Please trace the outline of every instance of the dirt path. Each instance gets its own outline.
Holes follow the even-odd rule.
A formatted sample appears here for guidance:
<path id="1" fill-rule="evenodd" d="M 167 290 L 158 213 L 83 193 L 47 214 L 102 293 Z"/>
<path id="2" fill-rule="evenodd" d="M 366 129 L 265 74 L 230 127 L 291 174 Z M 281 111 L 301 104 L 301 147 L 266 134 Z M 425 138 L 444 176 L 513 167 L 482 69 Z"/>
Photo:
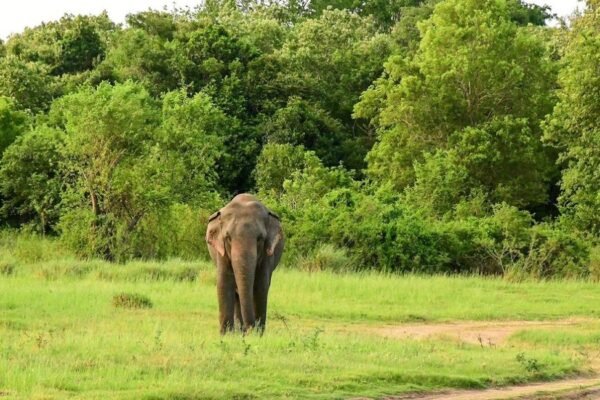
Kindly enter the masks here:
<path id="1" fill-rule="evenodd" d="M 493 346 L 501 344 L 512 335 L 521 330 L 534 328 L 537 329 L 553 329 L 558 327 L 575 326 L 593 320 L 580 318 L 552 321 L 504 321 L 474 322 L 463 322 L 436 324 L 411 324 L 379 327 L 373 329 L 375 333 L 388 337 L 397 338 L 404 338 L 425 339 L 435 337 L 448 337 L 472 344 L 479 344 L 487 346 Z"/>
<path id="2" fill-rule="evenodd" d="M 472 344 L 479 344 L 483 346 L 496 346 L 501 345 L 512 335 L 519 331 L 527 329 L 554 329 L 562 327 L 572 327 L 598 320 L 579 318 L 561 320 L 551 321 L 489 321 L 485 322 L 473 321 L 436 324 L 408 324 L 371 328 L 372 332 L 389 338 L 405 338 L 424 339 L 438 337 L 445 337 Z M 594 377 L 569 379 L 558 381 L 515 386 L 497 389 L 462 391 L 448 391 L 436 394 L 420 395 L 408 395 L 384 398 L 388 400 L 401 400 L 405 399 L 426 400 L 504 400 L 512 399 L 533 400 L 600 400 L 600 360 L 594 360 L 592 368 L 599 374 Z"/>
<path id="3" fill-rule="evenodd" d="M 492 389 L 477 391 L 454 391 L 422 396 L 408 395 L 410 396 L 387 397 L 386 400 L 405 400 L 409 399 L 420 400 L 481 400 L 534 399 L 538 400 L 545 399 L 567 400 L 594 399 L 600 399 L 600 377 L 594 378 L 582 378 L 565 380 L 554 382 L 516 386 L 499 389 Z"/>

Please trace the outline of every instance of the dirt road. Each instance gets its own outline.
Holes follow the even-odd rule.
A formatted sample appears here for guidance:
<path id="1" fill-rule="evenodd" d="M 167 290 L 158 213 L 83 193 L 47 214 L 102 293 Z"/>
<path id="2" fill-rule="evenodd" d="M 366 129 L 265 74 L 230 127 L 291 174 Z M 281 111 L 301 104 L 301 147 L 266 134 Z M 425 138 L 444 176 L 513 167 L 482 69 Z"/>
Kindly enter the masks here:
<path id="1" fill-rule="evenodd" d="M 537 329 L 553 329 L 559 327 L 576 326 L 590 321 L 589 319 L 577 318 L 553 321 L 495 321 L 479 322 L 481 321 L 434 324 L 411 324 L 379 327 L 374 329 L 375 333 L 388 337 L 399 338 L 407 338 L 424 339 L 434 337 L 449 337 L 472 344 L 493 345 L 500 345 L 513 334 L 521 330 L 534 328 Z"/>
<path id="2" fill-rule="evenodd" d="M 551 321 L 495 321 L 485 322 L 475 321 L 435 324 L 412 324 L 394 325 L 372 328 L 373 333 L 392 338 L 405 338 L 424 339 L 438 337 L 446 337 L 472 344 L 479 344 L 483 346 L 502 346 L 509 337 L 520 330 L 529 329 L 554 329 L 562 327 L 575 327 L 595 320 L 580 318 Z M 385 398 L 385 400 L 402 400 L 406 399 L 425 400 L 504 400 L 512 399 L 529 400 L 600 400 L 600 360 L 596 360 L 593 365 L 596 375 L 591 377 L 567 379 L 558 381 L 515 386 L 503 388 L 480 390 L 448 391 L 435 394 L 420 395 L 416 394 Z"/>

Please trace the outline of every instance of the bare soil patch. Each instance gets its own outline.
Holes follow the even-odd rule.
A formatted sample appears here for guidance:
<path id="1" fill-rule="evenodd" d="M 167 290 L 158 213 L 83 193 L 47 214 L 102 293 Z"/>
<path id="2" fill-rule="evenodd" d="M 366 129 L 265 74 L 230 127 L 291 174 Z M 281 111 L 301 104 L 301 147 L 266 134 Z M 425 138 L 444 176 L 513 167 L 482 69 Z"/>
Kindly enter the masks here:
<path id="1" fill-rule="evenodd" d="M 600 377 L 593 378 L 580 378 L 544 383 L 514 386 L 500 389 L 492 389 L 473 391 L 456 391 L 446 392 L 428 395 L 414 395 L 391 397 L 386 397 L 385 400 L 406 400 L 410 399 L 419 400 L 503 400 L 511 399 L 530 400 L 536 399 L 555 400 L 573 400 L 596 399 L 600 398 Z"/>
<path id="2" fill-rule="evenodd" d="M 374 332 L 380 335 L 393 338 L 404 338 L 423 339 L 439 337 L 448 337 L 471 344 L 479 344 L 487 346 L 493 346 L 501 344 L 507 340 L 510 336 L 519 331 L 532 328 L 539 329 L 554 329 L 558 327 L 571 326 L 575 326 L 590 321 L 589 319 L 579 318 L 573 318 L 564 320 L 548 321 L 478 321 L 456 322 L 437 324 L 407 324 L 390 326 L 386 326 L 374 328 Z"/>
<path id="3" fill-rule="evenodd" d="M 519 331 L 529 329 L 554 329 L 562 327 L 576 326 L 594 320 L 583 318 L 573 318 L 564 320 L 546 321 L 477 321 L 455 322 L 436 324 L 410 324 L 394 325 L 372 328 L 372 332 L 386 337 L 402 339 L 408 338 L 415 339 L 441 338 L 445 337 L 472 344 L 479 344 L 483 346 L 492 346 L 501 345 L 511 336 Z M 567 379 L 553 382 L 548 382 L 482 390 L 447 391 L 433 394 L 416 394 L 386 397 L 385 400 L 492 400 L 593 400 L 600 400 L 600 376 Z M 600 372 L 600 364 L 595 359 L 592 366 L 596 372 Z"/>

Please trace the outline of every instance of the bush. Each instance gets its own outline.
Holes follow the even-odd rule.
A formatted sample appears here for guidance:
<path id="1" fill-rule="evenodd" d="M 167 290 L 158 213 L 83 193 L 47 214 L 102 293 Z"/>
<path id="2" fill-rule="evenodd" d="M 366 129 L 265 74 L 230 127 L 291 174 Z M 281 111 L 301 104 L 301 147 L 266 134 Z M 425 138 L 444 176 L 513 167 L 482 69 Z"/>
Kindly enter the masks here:
<path id="1" fill-rule="evenodd" d="M 356 268 L 354 260 L 350 257 L 345 249 L 337 248 L 329 244 L 323 244 L 312 251 L 306 256 L 301 256 L 297 259 L 296 264 L 299 269 L 305 271 L 310 272 L 325 271 L 342 272 L 355 270 Z"/>
<path id="2" fill-rule="evenodd" d="M 11 261 L 3 260 L 1 261 L 0 262 L 0 276 L 10 276 L 14 274 L 16 269 L 15 263 Z"/>
<path id="3" fill-rule="evenodd" d="M 575 278 L 586 277 L 590 274 L 589 265 L 590 249 L 581 239 L 574 234 L 564 231 L 558 226 L 552 226 L 544 224 L 540 224 L 531 229 L 530 243 L 529 248 L 524 250 L 522 257 L 512 267 L 520 273 L 535 278 Z"/>
<path id="4" fill-rule="evenodd" d="M 600 246 L 595 246 L 590 252 L 590 257 L 589 268 L 591 280 L 592 279 L 596 281 L 600 281 Z"/>
<path id="5" fill-rule="evenodd" d="M 152 308 L 153 305 L 150 299 L 144 295 L 131 293 L 121 293 L 114 296 L 112 302 L 113 306 L 119 308 L 133 308 L 137 309 L 146 308 Z"/>
<path id="6" fill-rule="evenodd" d="M 12 260 L 16 263 L 21 264 L 25 264 L 41 262 L 60 259 L 72 259 L 72 254 L 61 245 L 60 241 L 55 238 L 15 231 L 4 231 L 0 233 L 0 259 L 7 260 Z"/>

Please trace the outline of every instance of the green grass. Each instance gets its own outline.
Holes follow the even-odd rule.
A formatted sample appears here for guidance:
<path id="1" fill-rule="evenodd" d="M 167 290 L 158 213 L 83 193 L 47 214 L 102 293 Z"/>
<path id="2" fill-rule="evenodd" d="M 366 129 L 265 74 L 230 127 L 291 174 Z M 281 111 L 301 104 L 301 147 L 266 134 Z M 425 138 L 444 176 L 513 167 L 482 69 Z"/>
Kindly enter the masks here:
<path id="1" fill-rule="evenodd" d="M 140 262 L 118 265 L 97 261 L 78 261 L 68 255 L 52 260 L 51 246 L 27 259 L 0 249 L 0 264 L 9 265 L 0 276 L 0 393 L 8 398 L 47 399 L 156 399 L 345 398 L 353 396 L 379 396 L 445 388 L 477 388 L 537 380 L 554 379 L 587 371 L 592 353 L 597 352 L 600 321 L 593 319 L 574 328 L 563 327 L 553 331 L 531 328 L 515 334 L 505 346 L 468 345 L 449 338 L 423 341 L 387 339 L 374 334 L 371 326 L 412 321 L 532 319 L 556 319 L 575 316 L 597 318 L 600 301 L 599 285 L 580 281 L 509 283 L 500 279 L 472 277 L 388 276 L 374 273 L 356 274 L 308 273 L 282 268 L 274 274 L 267 332 L 263 337 L 234 335 L 219 337 L 214 268 L 209 263 L 172 261 L 162 263 Z M 122 308 L 113 306 L 114 297 L 124 293 L 148 298 L 153 308 Z"/>

